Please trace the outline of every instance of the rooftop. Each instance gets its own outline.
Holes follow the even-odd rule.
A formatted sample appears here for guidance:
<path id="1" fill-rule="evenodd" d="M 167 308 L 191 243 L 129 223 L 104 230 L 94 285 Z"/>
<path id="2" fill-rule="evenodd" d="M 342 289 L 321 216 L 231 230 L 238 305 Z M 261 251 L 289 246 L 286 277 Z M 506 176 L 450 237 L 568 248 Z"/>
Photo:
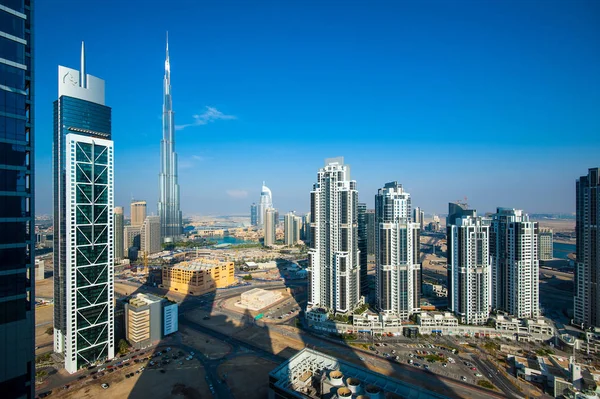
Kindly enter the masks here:
<path id="1" fill-rule="evenodd" d="M 163 301 L 166 299 L 151 294 L 145 293 L 138 293 L 130 298 L 129 301 L 130 306 L 136 307 L 140 307 L 148 305 L 159 302 Z"/>
<path id="2" fill-rule="evenodd" d="M 169 267 L 179 270 L 196 271 L 209 270 L 219 266 L 227 265 L 230 262 L 222 262 L 218 260 L 204 259 L 197 259 L 197 260 L 186 262 L 181 262 L 175 265 Z"/>

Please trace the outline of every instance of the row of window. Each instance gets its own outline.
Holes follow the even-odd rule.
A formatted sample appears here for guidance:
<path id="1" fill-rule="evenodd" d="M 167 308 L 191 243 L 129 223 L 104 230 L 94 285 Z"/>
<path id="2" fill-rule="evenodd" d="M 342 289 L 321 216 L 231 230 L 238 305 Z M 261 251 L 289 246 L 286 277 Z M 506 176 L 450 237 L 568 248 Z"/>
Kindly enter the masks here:
<path id="1" fill-rule="evenodd" d="M 7 60 L 21 64 L 26 64 L 25 53 L 25 45 L 17 42 L 13 40 L 0 36 L 0 58 L 3 58 Z"/>

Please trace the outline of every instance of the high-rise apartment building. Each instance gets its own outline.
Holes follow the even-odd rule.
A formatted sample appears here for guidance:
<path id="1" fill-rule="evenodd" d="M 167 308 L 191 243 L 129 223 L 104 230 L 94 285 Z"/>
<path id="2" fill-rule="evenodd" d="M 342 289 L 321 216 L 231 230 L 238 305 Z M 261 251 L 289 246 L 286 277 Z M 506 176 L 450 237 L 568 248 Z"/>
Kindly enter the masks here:
<path id="1" fill-rule="evenodd" d="M 405 192 L 400 184 L 396 182 L 385 183 L 383 188 L 379 189 L 375 199 L 376 231 L 376 293 L 378 309 L 385 315 L 396 315 L 407 321 L 411 314 L 419 310 L 420 306 L 420 286 L 419 241 L 419 224 L 412 222 L 411 198 L 410 194 Z"/>
<path id="2" fill-rule="evenodd" d="M 366 212 L 367 236 L 367 249 L 368 255 L 375 255 L 375 250 L 376 234 L 375 230 L 376 222 L 375 209 L 367 209 Z"/>
<path id="3" fill-rule="evenodd" d="M 519 318 L 534 318 L 539 316 L 539 271 L 538 248 L 538 223 L 529 221 L 529 216 L 522 211 L 510 208 L 497 208 L 497 212 L 492 217 L 492 224 L 490 234 L 490 251 L 492 258 L 492 308 L 504 311 Z"/>
<path id="4" fill-rule="evenodd" d="M 130 248 L 135 248 L 139 250 L 141 247 L 141 226 L 133 226 L 129 225 L 124 227 L 124 247 L 125 257 L 129 257 L 128 252 Z"/>
<path id="5" fill-rule="evenodd" d="M 293 246 L 297 244 L 300 239 L 300 229 L 302 221 L 300 217 L 296 216 L 294 212 L 290 212 L 284 216 L 284 242 L 286 246 Z"/>
<path id="6" fill-rule="evenodd" d="M 360 295 L 369 300 L 368 270 L 368 250 L 367 213 L 367 207 L 366 203 L 358 203 L 357 208 L 357 218 L 358 228 L 357 230 L 358 234 L 357 241 L 358 249 L 360 252 L 359 260 L 360 276 Z"/>
<path id="7" fill-rule="evenodd" d="M 301 238 L 305 244 L 306 246 L 310 247 L 311 245 L 311 239 L 310 218 L 311 220 L 310 212 L 307 212 L 302 218 L 302 231 Z"/>
<path id="8" fill-rule="evenodd" d="M 258 224 L 258 209 L 256 203 L 252 203 L 250 209 L 250 220 L 251 226 L 257 226 Z"/>
<path id="9" fill-rule="evenodd" d="M 448 268 L 450 277 L 448 281 L 449 307 L 460 319 L 461 323 L 481 325 L 486 323 L 490 314 L 491 284 L 491 274 L 489 244 L 490 227 L 491 219 L 477 217 L 475 210 L 468 210 L 464 204 L 451 204 L 447 227 L 448 233 Z"/>
<path id="10" fill-rule="evenodd" d="M 182 222 L 182 213 L 180 207 L 180 188 L 178 182 L 178 159 L 175 150 L 175 129 L 174 114 L 172 103 L 169 50 L 167 40 L 165 67 L 165 73 L 163 83 L 163 114 L 162 118 L 163 136 L 160 149 L 161 157 L 161 164 L 159 178 L 159 191 L 158 212 L 161 222 L 161 236 L 164 242 L 172 242 L 183 233 Z"/>
<path id="11" fill-rule="evenodd" d="M 268 208 L 273 208 L 273 203 L 271 190 L 265 185 L 264 181 L 262 186 L 261 191 L 260 201 L 258 207 L 258 225 L 263 226 L 265 217 L 265 213 Z"/>
<path id="12" fill-rule="evenodd" d="M 425 221 L 424 216 L 424 211 L 421 210 L 420 207 L 415 207 L 413 210 L 412 221 L 419 224 L 421 230 L 423 230 Z"/>
<path id="13" fill-rule="evenodd" d="M 145 255 L 149 255 L 160 252 L 162 250 L 162 246 L 160 224 L 160 216 L 147 216 L 140 230 L 140 249 Z"/>
<path id="14" fill-rule="evenodd" d="M 124 211 L 123 207 L 115 207 L 114 210 L 114 255 L 115 261 L 124 259 Z"/>
<path id="15" fill-rule="evenodd" d="M 130 213 L 131 217 L 130 222 L 131 226 L 142 226 L 146 218 L 147 214 L 147 205 L 146 201 L 133 200 L 130 205 Z"/>
<path id="16" fill-rule="evenodd" d="M 54 351 L 63 355 L 66 371 L 73 373 L 87 364 L 114 357 L 114 320 L 113 313 L 114 287 L 113 260 L 114 256 L 113 193 L 114 159 L 111 135 L 111 109 L 105 105 L 105 81 L 86 73 L 85 54 L 82 43 L 81 71 L 61 66 L 58 69 L 58 99 L 54 103 L 54 140 L 53 144 L 54 208 Z"/>
<path id="17" fill-rule="evenodd" d="M 263 245 L 267 247 L 273 246 L 276 241 L 276 217 L 277 211 L 273 208 L 268 208 L 265 210 L 263 227 L 264 235 L 264 240 Z"/>
<path id="18" fill-rule="evenodd" d="M 448 265 L 450 264 L 450 260 L 453 255 L 452 253 L 454 246 L 452 242 L 452 237 L 450 225 L 456 225 L 456 220 L 465 216 L 476 216 L 476 211 L 469 209 L 467 204 L 456 202 L 458 203 L 449 203 L 449 209 L 446 221 L 447 250 Z M 449 266 L 447 269 L 447 286 L 448 298 L 451 298 L 452 294 L 452 286 L 451 282 L 452 276 L 452 271 Z M 425 230 L 424 226 L 420 227 Z"/>
<path id="19" fill-rule="evenodd" d="M 343 157 L 326 159 L 324 167 L 319 170 L 311 195 L 311 246 L 309 250 L 308 283 L 308 307 L 323 307 L 332 312 L 352 312 L 359 303 L 360 287 L 358 237 L 358 194 L 355 181 L 350 180 L 350 167 L 344 164 Z"/>
<path id="20" fill-rule="evenodd" d="M 540 261 L 545 260 L 553 260 L 553 229 L 540 229 L 538 236 L 538 258 Z"/>
<path id="21" fill-rule="evenodd" d="M 33 0 L 0 0 L 0 295 L 0 393 L 5 398 L 34 398 L 34 346 L 35 271 L 34 252 L 35 248 L 34 165 L 34 55 Z"/>
<path id="22" fill-rule="evenodd" d="M 574 322 L 585 327 L 600 327 L 600 235 L 598 231 L 600 224 L 600 168 L 590 168 L 586 176 L 581 176 L 576 182 L 576 256 L 574 310 Z"/>

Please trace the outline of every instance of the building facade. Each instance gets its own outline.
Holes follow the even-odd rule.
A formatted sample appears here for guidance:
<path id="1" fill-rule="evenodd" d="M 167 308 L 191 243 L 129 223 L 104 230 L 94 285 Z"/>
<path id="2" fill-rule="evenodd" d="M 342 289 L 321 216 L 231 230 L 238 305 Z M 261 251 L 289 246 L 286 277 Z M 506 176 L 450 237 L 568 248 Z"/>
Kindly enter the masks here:
<path id="1" fill-rule="evenodd" d="M 574 311 L 574 322 L 584 327 L 600 327 L 600 235 L 598 231 L 600 224 L 600 168 L 590 168 L 586 176 L 581 176 L 576 182 L 576 257 Z"/>
<path id="2" fill-rule="evenodd" d="M 178 304 L 174 302 L 167 301 L 163 307 L 163 336 L 169 335 L 178 331 Z"/>
<path id="3" fill-rule="evenodd" d="M 169 50 L 167 40 L 165 67 L 165 73 L 163 81 L 163 114 L 162 119 L 163 135 L 160 148 L 161 158 L 161 164 L 159 178 L 159 191 L 158 212 L 161 222 L 161 236 L 164 242 L 172 242 L 183 234 L 182 219 L 182 213 L 180 207 L 180 188 L 178 182 L 178 159 L 175 150 L 175 129 L 174 114 L 172 103 Z"/>
<path id="4" fill-rule="evenodd" d="M 553 259 L 553 229 L 540 229 L 538 236 L 538 258 L 540 261 L 551 260 Z"/>
<path id="5" fill-rule="evenodd" d="M 128 252 L 130 248 L 135 248 L 139 250 L 141 246 L 141 226 L 124 226 L 124 248 L 125 256 L 128 257 Z"/>
<path id="6" fill-rule="evenodd" d="M 448 225 L 449 234 L 448 242 L 452 244 L 452 251 L 449 250 L 448 267 L 450 271 L 449 290 L 449 307 L 460 319 L 461 323 L 481 325 L 486 323 L 490 314 L 491 286 L 491 276 L 489 243 L 491 219 L 477 217 L 475 211 L 465 209 L 465 214 L 460 217 L 452 217 L 452 224 Z"/>
<path id="7" fill-rule="evenodd" d="M 206 293 L 215 291 L 218 288 L 224 288 L 230 286 L 235 282 L 233 262 L 222 262 L 214 260 L 204 259 L 188 262 L 184 262 L 174 265 L 165 265 L 162 269 L 162 286 L 172 291 L 182 293 L 188 295 L 202 295 Z"/>
<path id="8" fill-rule="evenodd" d="M 250 222 L 251 226 L 257 226 L 258 224 L 258 209 L 256 203 L 252 203 L 250 207 Z"/>
<path id="9" fill-rule="evenodd" d="M 266 210 L 273 207 L 272 193 L 270 189 L 265 185 L 264 181 L 262 186 L 261 191 L 260 201 L 258 207 L 258 225 L 263 226 L 264 224 Z"/>
<path id="10" fill-rule="evenodd" d="M 297 244 L 300 239 L 300 231 L 302 220 L 301 218 L 297 216 L 292 211 L 284 216 L 284 244 L 287 246 L 293 246 Z"/>
<path id="11" fill-rule="evenodd" d="M 33 0 L 0 0 L 0 100 L 0 325 L 0 391 L 2 395 L 11 398 L 34 398 L 34 383 L 34 344 L 35 253 L 34 136 L 34 47 Z"/>
<path id="12" fill-rule="evenodd" d="M 536 318 L 539 314 L 539 292 L 538 223 L 529 221 L 529 216 L 522 211 L 510 208 L 497 208 L 497 212 L 492 217 L 492 226 L 490 234 L 490 251 L 492 258 L 492 305 L 493 309 L 504 311 L 519 318 Z"/>
<path id="13" fill-rule="evenodd" d="M 130 225 L 135 226 L 141 226 L 144 222 L 146 218 L 147 212 L 147 205 L 146 201 L 133 200 L 130 205 L 130 214 L 131 218 L 130 221 Z"/>
<path id="14" fill-rule="evenodd" d="M 359 259 L 360 253 L 358 249 L 358 194 L 355 181 L 350 180 L 350 167 L 344 164 L 344 159 L 340 158 L 326 159 L 324 167 L 319 170 L 316 181 L 311 192 L 311 246 L 309 250 L 308 281 L 308 307 L 322 307 L 334 313 L 345 313 L 353 311 L 359 303 L 360 293 Z"/>
<path id="15" fill-rule="evenodd" d="M 419 253 L 419 224 L 412 222 L 412 214 L 410 194 L 405 192 L 400 184 L 396 182 L 385 183 L 383 188 L 379 189 L 375 199 L 376 231 L 376 287 L 377 306 L 380 312 L 386 315 L 397 315 L 403 320 L 408 320 L 410 316 L 420 308 L 420 295 L 421 291 Z"/>
<path id="16" fill-rule="evenodd" d="M 263 244 L 266 248 L 274 245 L 276 241 L 276 233 L 277 211 L 272 208 L 268 208 L 265 210 L 263 228 L 264 232 L 264 239 Z"/>
<path id="17" fill-rule="evenodd" d="M 415 207 L 413 210 L 412 221 L 419 224 L 421 230 L 423 230 L 425 225 L 424 211 L 422 211 L 420 207 Z"/>
<path id="18" fill-rule="evenodd" d="M 115 207 L 114 210 L 114 255 L 115 261 L 118 261 L 124 259 L 124 246 L 125 248 L 124 239 L 124 211 L 123 207 Z"/>
<path id="19" fill-rule="evenodd" d="M 376 232 L 375 231 L 376 222 L 375 209 L 367 209 L 366 212 L 367 236 L 367 249 L 368 255 L 375 255 Z"/>
<path id="20" fill-rule="evenodd" d="M 136 294 L 124 305 L 125 309 L 125 333 L 127 341 L 135 348 L 139 349 L 156 343 L 162 338 L 163 322 L 162 318 L 163 314 L 163 307 L 166 300 L 162 298 L 149 294 Z"/>
<path id="21" fill-rule="evenodd" d="M 360 274 L 360 295 L 364 297 L 369 302 L 368 269 L 368 249 L 367 220 L 367 214 L 366 216 L 367 207 L 366 203 L 358 203 L 357 208 L 358 238 L 357 236 L 358 248 L 360 252 L 359 260 Z"/>
<path id="22" fill-rule="evenodd" d="M 147 256 L 162 251 L 162 246 L 160 224 L 160 216 L 147 216 L 142 225 L 140 231 L 140 250 Z"/>
<path id="23" fill-rule="evenodd" d="M 85 73 L 85 52 L 82 44 L 81 71 L 59 66 L 58 73 L 58 100 L 54 102 L 54 141 L 53 145 L 54 205 L 54 352 L 64 355 L 65 369 L 72 374 L 88 364 L 114 357 L 114 323 L 113 312 L 114 286 L 113 262 L 114 256 L 113 175 L 113 142 L 111 138 L 111 109 L 104 103 L 104 81 Z"/>

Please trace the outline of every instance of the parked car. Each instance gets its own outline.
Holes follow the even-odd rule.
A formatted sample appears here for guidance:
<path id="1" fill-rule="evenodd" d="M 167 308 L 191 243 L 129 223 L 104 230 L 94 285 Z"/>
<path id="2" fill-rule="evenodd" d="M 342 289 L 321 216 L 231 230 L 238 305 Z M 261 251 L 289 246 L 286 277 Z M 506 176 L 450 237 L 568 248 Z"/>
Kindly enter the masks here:
<path id="1" fill-rule="evenodd" d="M 103 389 L 107 389 L 109 388 L 109 384 L 105 383 L 101 384 L 101 386 Z"/>

